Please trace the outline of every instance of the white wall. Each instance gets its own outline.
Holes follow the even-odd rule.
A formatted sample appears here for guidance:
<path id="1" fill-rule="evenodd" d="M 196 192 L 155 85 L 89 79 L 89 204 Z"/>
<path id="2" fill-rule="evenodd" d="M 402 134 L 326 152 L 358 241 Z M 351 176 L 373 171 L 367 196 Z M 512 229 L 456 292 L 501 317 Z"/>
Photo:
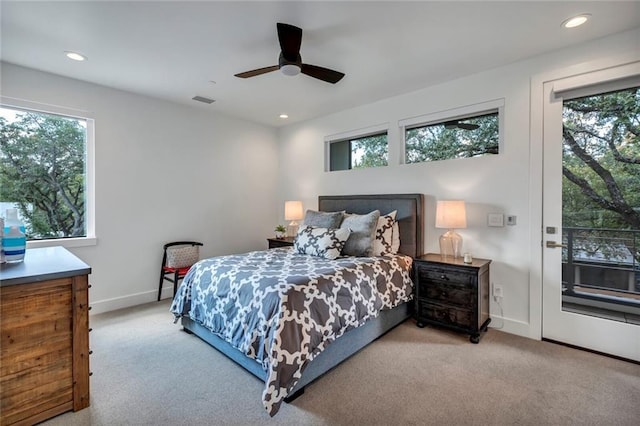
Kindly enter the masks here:
<path id="1" fill-rule="evenodd" d="M 541 293 L 539 279 L 540 258 L 541 164 L 530 164 L 531 153 L 539 159 L 540 141 L 530 141 L 531 88 L 530 82 L 536 75 L 560 68 L 572 67 L 577 71 L 588 62 L 639 50 L 640 31 L 635 30 L 460 79 L 280 129 L 280 157 L 282 164 L 279 181 L 281 199 L 302 199 L 306 208 L 317 208 L 317 195 L 371 193 L 422 193 L 426 195 L 425 252 L 438 252 L 438 237 L 443 231 L 434 227 L 435 200 L 464 198 L 467 202 L 468 228 L 457 231 L 464 237 L 464 249 L 477 257 L 492 259 L 490 280 L 504 288 L 503 314 L 497 304 L 492 303 L 493 327 L 503 327 L 505 331 L 540 339 Z M 399 164 L 400 138 L 398 120 L 442 111 L 500 98 L 504 99 L 504 144 L 500 155 L 477 158 L 404 165 Z M 390 166 L 380 168 L 334 172 L 324 172 L 324 137 L 366 127 L 389 122 Z M 517 225 L 500 228 L 488 228 L 487 217 L 488 212 L 499 212 L 517 216 Z M 530 284 L 530 275 L 535 277 Z"/>
<path id="2" fill-rule="evenodd" d="M 2 63 L 2 96 L 89 111 L 95 120 L 95 189 L 97 245 L 69 249 L 92 267 L 90 298 L 94 313 L 156 300 L 163 243 L 190 238 L 203 242 L 202 256 L 209 256 L 266 248 L 266 238 L 272 235 L 274 225 L 280 221 L 276 199 L 277 167 L 277 141 L 274 129 L 240 120 L 224 117 L 204 110 L 166 102 L 9 64 Z M 171 294 L 167 286 L 164 296 Z"/>

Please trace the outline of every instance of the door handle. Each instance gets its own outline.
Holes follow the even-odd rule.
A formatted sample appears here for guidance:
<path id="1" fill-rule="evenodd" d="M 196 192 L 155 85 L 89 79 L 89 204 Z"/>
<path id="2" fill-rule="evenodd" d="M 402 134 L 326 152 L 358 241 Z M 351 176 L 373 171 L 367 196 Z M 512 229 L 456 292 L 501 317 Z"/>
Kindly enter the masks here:
<path id="1" fill-rule="evenodd" d="M 568 246 L 565 244 L 561 244 L 557 243 L 554 241 L 546 241 L 546 247 L 549 248 L 565 248 Z"/>

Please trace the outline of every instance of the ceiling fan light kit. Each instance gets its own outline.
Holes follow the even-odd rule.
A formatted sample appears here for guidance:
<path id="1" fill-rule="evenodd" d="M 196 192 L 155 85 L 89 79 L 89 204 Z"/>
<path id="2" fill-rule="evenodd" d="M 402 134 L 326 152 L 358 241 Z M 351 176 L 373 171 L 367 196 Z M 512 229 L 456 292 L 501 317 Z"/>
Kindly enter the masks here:
<path id="1" fill-rule="evenodd" d="M 289 24 L 277 23 L 277 31 L 281 52 L 279 56 L 278 65 L 270 66 L 236 74 L 235 76 L 241 78 L 248 78 L 274 71 L 279 70 L 285 75 L 290 76 L 294 76 L 301 73 L 326 82 L 334 84 L 341 80 L 345 74 L 337 71 L 322 67 L 303 63 L 300 54 L 300 50 L 302 38 L 302 29 Z"/>
<path id="2" fill-rule="evenodd" d="M 285 64 L 287 65 L 283 65 L 279 68 L 283 75 L 290 76 L 295 76 L 299 74 L 301 70 L 302 69 L 298 66 L 294 64 Z"/>

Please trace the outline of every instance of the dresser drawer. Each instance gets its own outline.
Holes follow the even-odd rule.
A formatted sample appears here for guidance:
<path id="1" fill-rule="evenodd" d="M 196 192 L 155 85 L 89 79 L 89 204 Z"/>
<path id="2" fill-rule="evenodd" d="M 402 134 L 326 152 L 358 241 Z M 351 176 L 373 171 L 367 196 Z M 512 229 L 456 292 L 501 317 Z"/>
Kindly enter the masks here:
<path id="1" fill-rule="evenodd" d="M 430 301 L 441 302 L 458 306 L 463 308 L 472 309 L 477 305 L 477 301 L 476 294 L 473 288 L 467 285 L 463 285 L 451 283 L 430 281 L 421 281 L 419 284 L 419 297 L 429 299 Z"/>
<path id="2" fill-rule="evenodd" d="M 473 282 L 475 278 L 475 274 L 462 272 L 464 271 L 454 271 L 442 268 L 427 268 L 418 266 L 418 278 L 420 282 L 449 283 L 464 284 L 468 284 Z"/>
<path id="3" fill-rule="evenodd" d="M 475 327 L 474 314 L 473 312 L 468 310 L 442 305 L 435 303 L 431 303 L 421 300 L 417 301 L 420 305 L 419 310 L 421 319 L 434 321 L 440 324 L 462 328 L 471 329 Z"/>

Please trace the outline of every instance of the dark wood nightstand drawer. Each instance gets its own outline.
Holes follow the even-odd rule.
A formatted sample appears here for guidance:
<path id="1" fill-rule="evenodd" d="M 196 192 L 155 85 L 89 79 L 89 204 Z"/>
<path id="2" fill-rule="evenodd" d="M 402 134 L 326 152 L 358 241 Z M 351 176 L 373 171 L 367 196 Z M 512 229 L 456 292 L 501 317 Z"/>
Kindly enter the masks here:
<path id="1" fill-rule="evenodd" d="M 441 268 L 418 268 L 419 279 L 422 281 L 447 284 L 448 283 L 455 283 L 468 285 L 468 284 L 473 282 L 475 275 L 474 273 L 468 273 Z"/>
<path id="2" fill-rule="evenodd" d="M 453 304 L 465 308 L 473 310 L 477 306 L 476 297 L 474 289 L 456 282 L 424 281 L 419 282 L 420 287 L 419 292 L 421 296 L 434 301 L 441 301 L 449 304 Z"/>
<path id="3" fill-rule="evenodd" d="M 458 328 L 468 329 L 474 326 L 474 313 L 473 311 L 461 309 L 450 306 L 442 305 L 435 303 L 429 303 L 422 299 L 417 302 L 420 304 L 420 309 L 424 318 L 444 325 L 452 326 Z"/>

